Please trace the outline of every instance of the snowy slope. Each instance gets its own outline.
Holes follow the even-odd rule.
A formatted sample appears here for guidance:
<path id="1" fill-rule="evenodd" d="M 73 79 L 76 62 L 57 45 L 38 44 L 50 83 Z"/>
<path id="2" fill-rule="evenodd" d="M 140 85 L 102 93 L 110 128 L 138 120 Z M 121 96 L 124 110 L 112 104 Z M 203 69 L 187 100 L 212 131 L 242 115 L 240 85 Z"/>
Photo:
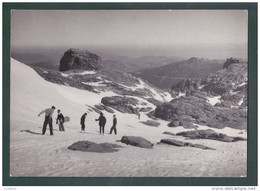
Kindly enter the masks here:
<path id="1" fill-rule="evenodd" d="M 59 176 L 98 177 L 107 176 L 116 177 L 121 176 L 125 177 L 138 176 L 160 176 L 183 177 L 200 176 L 204 177 L 215 176 L 219 177 L 226 176 L 228 177 L 233 176 L 237 177 L 246 176 L 246 142 L 227 143 L 210 140 L 186 140 L 186 141 L 205 145 L 217 149 L 214 151 L 188 147 L 183 148 L 164 145 L 157 145 L 161 138 L 171 138 L 184 141 L 183 137 L 173 137 L 163 134 L 164 131 L 169 131 L 175 133 L 188 130 L 182 127 L 172 128 L 167 127 L 167 121 L 157 120 L 161 125 L 158 127 L 151 127 L 139 122 L 149 119 L 143 114 L 140 121 L 137 116 L 132 114 L 124 114 L 116 112 L 118 123 L 117 127 L 118 135 L 110 135 L 106 134 L 112 125 L 112 113 L 103 112 L 107 119 L 107 123 L 104 136 L 100 136 L 98 132 L 98 124 L 94 119 L 98 118 L 98 114 L 93 111 L 89 111 L 90 107 L 100 103 L 102 97 L 117 95 L 112 92 L 105 92 L 98 94 L 62 85 L 54 84 L 46 81 L 42 78 L 31 68 L 11 58 L 11 118 L 10 130 L 11 134 L 10 153 L 10 171 L 12 176 Z M 53 118 L 56 118 L 56 110 L 60 109 L 65 116 L 70 116 L 71 121 L 65 124 L 65 132 L 59 132 L 57 124 L 54 124 L 54 136 L 49 136 L 49 131 L 43 136 L 41 133 L 44 116 L 38 117 L 38 113 L 44 109 L 52 106 L 53 104 L 56 108 Z M 87 140 L 98 143 L 106 142 L 118 144 L 124 146 L 118 152 L 112 153 L 94 153 L 74 151 L 68 150 L 67 147 L 80 140 Z M 144 149 L 125 145 L 116 141 L 125 135 L 142 136 L 155 144 L 153 149 Z M 85 112 L 89 112 L 86 118 L 86 125 L 87 133 L 81 132 L 79 123 L 81 115 Z M 242 131 L 226 128 L 222 131 L 229 135 L 246 137 L 246 132 L 239 134 Z M 210 129 L 201 125 L 200 129 Z"/>

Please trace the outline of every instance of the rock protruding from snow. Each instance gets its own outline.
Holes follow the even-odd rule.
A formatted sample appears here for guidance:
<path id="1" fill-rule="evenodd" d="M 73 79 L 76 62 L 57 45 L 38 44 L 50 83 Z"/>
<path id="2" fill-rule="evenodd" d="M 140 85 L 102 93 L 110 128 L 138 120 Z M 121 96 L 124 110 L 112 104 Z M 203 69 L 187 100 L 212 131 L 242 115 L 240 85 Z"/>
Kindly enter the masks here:
<path id="1" fill-rule="evenodd" d="M 60 65 L 59 70 L 62 71 L 67 71 L 72 69 L 89 70 L 97 70 L 101 68 L 101 61 L 102 63 L 101 57 L 86 50 L 84 51 L 82 51 L 78 49 L 70 49 L 66 51 L 60 61 Z"/>
<path id="2" fill-rule="evenodd" d="M 130 145 L 143 148 L 147 148 L 151 149 L 153 146 L 153 144 L 149 141 L 142 137 L 130 136 L 124 136 L 121 138 L 121 142 L 126 144 L 129 145 Z"/>
<path id="3" fill-rule="evenodd" d="M 68 147 L 69 150 L 73 150 L 87 152 L 92 152 L 105 153 L 116 152 L 118 151 L 117 148 L 121 148 L 122 146 L 115 144 L 108 143 L 104 143 L 98 144 L 93 142 L 87 141 L 79 141 L 75 143 Z"/>
<path id="4" fill-rule="evenodd" d="M 192 139 L 209 139 L 216 140 L 224 142 L 233 142 L 240 141 L 244 141 L 247 139 L 240 137 L 232 137 L 225 134 L 219 133 L 216 132 L 210 129 L 206 129 L 208 130 L 204 130 L 188 131 L 182 132 L 175 134 L 178 135 L 191 138 Z"/>
<path id="5" fill-rule="evenodd" d="M 173 136 L 177 135 L 176 134 L 166 131 L 162 133 L 164 134 Z"/>
<path id="6" fill-rule="evenodd" d="M 152 110 L 152 108 L 150 107 L 142 107 L 139 112 L 148 112 Z"/>
<path id="7" fill-rule="evenodd" d="M 149 126 L 157 127 L 160 126 L 160 123 L 156 121 L 151 120 L 147 120 L 147 121 L 140 122 Z"/>
<path id="8" fill-rule="evenodd" d="M 247 112 L 244 110 L 236 108 L 226 109 L 228 108 L 215 107 L 208 103 L 205 98 L 200 97 L 195 95 L 193 96 L 183 97 L 170 101 L 172 102 L 165 103 L 161 105 L 156 108 L 153 114 L 155 117 L 172 122 L 167 126 L 174 127 L 179 126 L 183 126 L 187 128 L 194 128 L 193 123 L 210 126 L 211 127 L 218 128 L 231 127 L 237 129 L 246 129 L 247 125 Z"/>
<path id="9" fill-rule="evenodd" d="M 189 146 L 190 147 L 194 147 L 203 149 L 207 150 L 205 149 L 216 150 L 209 147 L 199 144 L 194 144 L 187 142 L 178 141 L 173 139 L 163 139 L 159 142 L 162 143 L 175 146 L 181 147 L 185 147 Z"/>
<path id="10" fill-rule="evenodd" d="M 138 100 L 134 98 L 125 97 L 119 96 L 114 96 L 110 97 L 106 97 L 102 98 L 101 103 L 102 103 L 106 106 L 108 106 L 119 111 L 123 113 L 136 114 L 138 114 L 138 109 L 134 108 L 138 103 Z"/>
<path id="11" fill-rule="evenodd" d="M 106 106 L 99 104 L 100 105 L 95 105 L 93 106 L 99 110 L 105 110 L 110 113 L 114 113 L 113 109 L 110 108 Z M 100 113 L 100 112 L 99 111 L 99 113 Z"/>

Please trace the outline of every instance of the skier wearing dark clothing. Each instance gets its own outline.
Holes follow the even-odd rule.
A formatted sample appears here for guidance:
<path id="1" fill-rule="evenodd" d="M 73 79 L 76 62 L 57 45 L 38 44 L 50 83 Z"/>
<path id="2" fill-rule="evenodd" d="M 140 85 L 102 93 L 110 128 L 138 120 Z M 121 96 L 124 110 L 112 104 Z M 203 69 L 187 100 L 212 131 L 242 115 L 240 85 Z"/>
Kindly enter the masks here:
<path id="1" fill-rule="evenodd" d="M 85 118 L 87 115 L 87 113 L 84 113 L 81 118 L 80 122 L 81 126 L 81 130 L 84 131 L 85 131 Z"/>
<path id="2" fill-rule="evenodd" d="M 64 123 L 64 117 L 62 113 L 61 113 L 59 109 L 57 112 L 58 113 L 56 123 L 57 124 L 59 125 L 59 131 L 65 131 L 63 123 Z"/>
<path id="3" fill-rule="evenodd" d="M 104 134 L 104 130 L 106 122 L 106 119 L 103 115 L 103 113 L 100 113 L 100 117 L 97 119 L 94 120 L 99 121 L 100 131 L 100 136 L 102 132 L 103 136 Z"/>
<path id="4" fill-rule="evenodd" d="M 116 126 L 117 124 L 117 120 L 116 115 L 113 115 L 114 119 L 113 117 L 113 125 L 110 130 L 110 133 L 111 135 L 114 129 L 115 134 L 117 134 Z"/>
<path id="5" fill-rule="evenodd" d="M 53 135 L 53 131 L 52 120 L 52 116 L 55 109 L 55 107 L 53 106 L 50 108 L 48 108 L 42 111 L 38 114 L 38 118 L 41 114 L 45 113 L 45 118 L 42 131 L 42 135 L 44 135 L 46 131 L 47 125 L 49 125 L 50 129 L 50 135 Z"/>

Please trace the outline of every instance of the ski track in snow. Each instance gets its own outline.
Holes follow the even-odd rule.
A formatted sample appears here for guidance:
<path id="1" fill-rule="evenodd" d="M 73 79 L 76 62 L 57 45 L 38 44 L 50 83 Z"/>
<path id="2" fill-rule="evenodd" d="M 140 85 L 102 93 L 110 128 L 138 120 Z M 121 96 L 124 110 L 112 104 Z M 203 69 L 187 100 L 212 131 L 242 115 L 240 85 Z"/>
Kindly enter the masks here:
<path id="1" fill-rule="evenodd" d="M 107 135 L 112 125 L 112 115 L 104 110 L 104 114 L 107 119 L 104 136 L 100 136 L 98 132 L 99 129 L 98 124 L 94 119 L 98 118 L 98 114 L 94 112 L 88 112 L 86 119 L 86 133 L 80 133 L 80 118 L 82 114 L 88 110 L 89 106 L 93 106 L 100 103 L 102 97 L 118 95 L 112 92 L 103 92 L 99 94 L 81 90 L 71 87 L 51 83 L 46 81 L 42 78 L 31 68 L 11 58 L 11 97 L 10 144 L 10 170 L 11 176 L 36 177 L 161 177 L 235 177 L 246 176 L 247 166 L 246 141 L 228 143 L 211 140 L 187 140 L 186 138 L 178 136 L 171 136 L 163 134 L 164 130 L 174 133 L 191 130 L 181 127 L 171 128 L 167 127 L 168 122 L 161 120 L 157 120 L 161 125 L 158 127 L 147 126 L 139 122 L 150 120 L 143 112 L 139 121 L 137 115 L 125 114 L 115 111 L 118 119 L 118 126 L 117 124 L 118 135 Z M 57 109 L 60 109 L 64 116 L 69 116 L 71 121 L 64 124 L 65 128 L 65 132 L 58 132 L 58 127 L 54 122 L 54 136 L 49 136 L 49 129 L 47 129 L 45 136 L 41 135 L 42 127 L 44 116 L 37 117 L 38 113 L 54 104 L 57 107 L 53 116 L 55 122 L 57 114 Z M 71 151 L 66 148 L 75 142 L 85 140 L 97 143 L 109 142 L 124 146 L 118 152 L 110 153 L 98 153 Z M 117 142 L 124 135 L 141 136 L 154 143 L 154 149 L 145 149 L 127 145 Z M 217 149 L 214 151 L 188 147 L 175 147 L 162 144 L 156 145 L 163 138 L 173 138 L 178 140 L 201 144 Z M 245 131 L 228 128 L 220 129 L 215 129 L 204 126 L 199 126 L 198 129 L 211 129 L 233 136 L 247 137 L 247 132 Z M 138 97 L 140 102 L 145 100 Z"/>

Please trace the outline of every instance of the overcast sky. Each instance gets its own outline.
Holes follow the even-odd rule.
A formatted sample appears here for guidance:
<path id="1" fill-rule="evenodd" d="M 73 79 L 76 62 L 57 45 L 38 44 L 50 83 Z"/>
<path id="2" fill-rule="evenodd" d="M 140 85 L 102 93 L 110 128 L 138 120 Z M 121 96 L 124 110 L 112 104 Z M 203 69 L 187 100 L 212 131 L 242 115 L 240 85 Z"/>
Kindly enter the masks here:
<path id="1" fill-rule="evenodd" d="M 51 10 L 13 10 L 11 17 L 11 43 L 15 46 L 79 46 L 98 45 L 106 46 L 149 45 L 160 45 L 191 44 L 204 43 L 213 44 L 222 43 L 226 44 L 233 43 L 247 43 L 247 11 L 241 10 L 159 10 L 152 11 L 128 10 L 111 11 L 107 10 L 79 10 L 75 11 L 69 10 L 59 10 L 55 11 Z"/>

